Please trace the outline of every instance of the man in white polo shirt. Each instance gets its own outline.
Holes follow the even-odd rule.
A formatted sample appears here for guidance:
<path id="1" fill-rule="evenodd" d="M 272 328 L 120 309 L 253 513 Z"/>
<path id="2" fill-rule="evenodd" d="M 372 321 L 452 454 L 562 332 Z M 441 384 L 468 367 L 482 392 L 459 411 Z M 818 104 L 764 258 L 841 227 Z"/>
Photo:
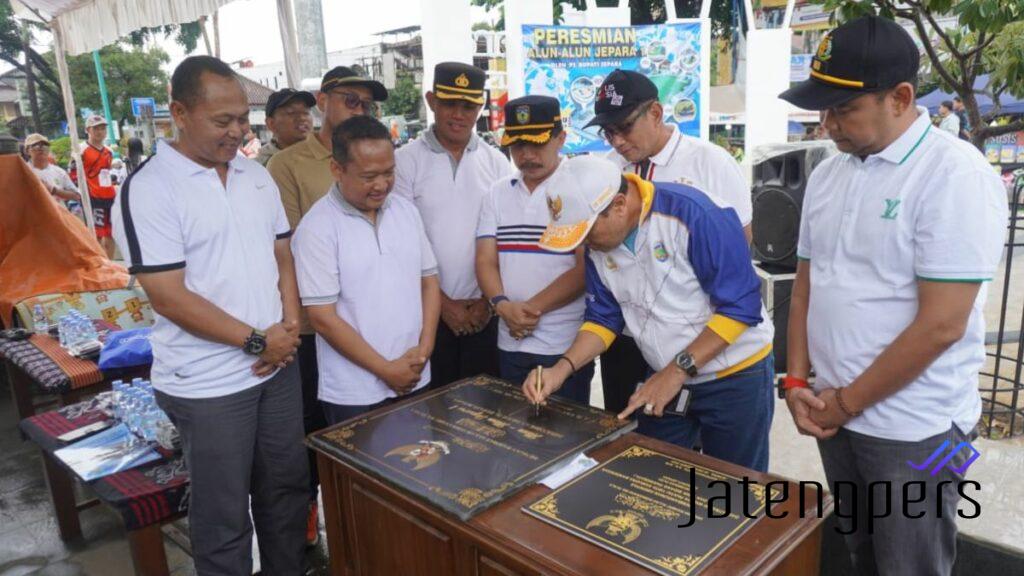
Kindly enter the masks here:
<path id="1" fill-rule="evenodd" d="M 190 537 L 197 574 L 252 574 L 250 500 L 264 574 L 303 574 L 308 471 L 303 439 L 301 389 L 294 357 L 298 343 L 299 300 L 289 243 L 290 229 L 274 183 L 266 169 L 236 153 L 249 125 L 246 95 L 231 67 L 213 57 L 199 56 L 185 59 L 172 74 L 170 110 L 179 134 L 173 143 L 160 142 L 158 152 L 138 168 L 123 185 L 113 208 L 113 232 L 122 253 L 150 299 L 157 316 L 151 337 L 154 358 L 151 373 L 157 401 L 179 429 L 191 482 Z"/>
<path id="2" fill-rule="evenodd" d="M 549 251 L 569 252 L 586 242 L 586 318 L 564 360 L 543 371 L 543 390 L 538 394 L 531 376 L 524 381 L 523 394 L 536 403 L 558 390 L 573 371 L 601 354 L 626 327 L 634 336 L 652 372 L 636 387 L 619 419 L 638 411 L 638 432 L 692 449 L 699 440 L 705 454 L 761 471 L 767 470 L 769 454 L 768 434 L 773 416 L 772 324 L 767 322 L 747 244 L 735 211 L 717 204 L 715 199 L 688 185 L 648 182 L 633 174 L 622 174 L 614 163 L 596 156 L 580 156 L 565 160 L 545 186 L 551 221 L 538 244 Z"/>
<path id="3" fill-rule="evenodd" d="M 409 200 L 391 194 L 395 167 L 394 150 L 389 130 L 373 117 L 357 116 L 343 122 L 333 131 L 331 171 L 337 181 L 326 196 L 313 205 L 298 227 L 293 245 L 302 299 L 317 335 L 316 341 L 319 372 L 319 398 L 329 425 L 352 418 L 424 387 L 431 379 L 429 363 L 440 313 L 440 290 L 435 259 L 418 212 Z"/>
<path id="4" fill-rule="evenodd" d="M 561 163 L 560 151 L 566 136 L 561 122 L 559 100 L 548 96 L 526 96 L 508 101 L 505 107 L 505 127 L 501 144 L 508 147 L 519 172 L 494 184 L 484 201 L 477 233 L 477 276 L 482 290 L 500 318 L 498 337 L 500 377 L 511 382 L 520 382 L 538 365 L 549 367 L 556 363 L 571 344 L 582 322 L 585 305 L 583 297 L 584 275 L 583 247 L 567 254 L 544 250 L 538 243 L 550 219 L 546 202 L 545 185 Z M 590 385 L 594 372 L 593 362 L 579 367 L 557 394 L 584 404 L 589 403 Z"/>
<path id="5" fill-rule="evenodd" d="M 493 319 L 488 301 L 482 297 L 475 273 L 475 236 L 483 198 L 493 183 L 512 172 L 508 160 L 496 149 L 483 142 L 473 131 L 484 102 L 485 72 L 479 68 L 456 62 L 443 62 L 435 67 L 433 89 L 424 96 L 435 117 L 435 123 L 416 140 L 400 148 L 396 154 L 397 165 L 394 192 L 414 202 L 420 213 L 437 260 L 442 296 L 441 321 L 432 358 L 432 388 L 482 373 L 497 375 L 497 320 Z"/>
<path id="6" fill-rule="evenodd" d="M 614 149 L 607 156 L 625 171 L 635 174 L 648 181 L 680 183 L 689 185 L 718 198 L 736 211 L 749 243 L 752 212 L 750 187 L 740 167 L 728 152 L 716 145 L 681 133 L 675 123 L 666 124 L 666 115 L 655 84 L 641 73 L 627 70 L 616 70 L 609 74 L 600 87 L 594 106 L 595 116 L 587 125 L 598 125 L 602 135 Z M 620 411 L 625 407 L 635 382 L 642 379 L 647 369 L 632 338 L 625 335 L 619 337 L 601 357 L 602 383 L 607 410 Z"/>
<path id="7" fill-rule="evenodd" d="M 907 32 L 890 20 L 869 16 L 848 22 L 825 36 L 812 62 L 811 78 L 780 95 L 803 109 L 822 110 L 824 125 L 842 153 L 819 165 L 809 180 L 804 201 L 798 251 L 799 261 L 790 310 L 785 398 L 799 431 L 817 437 L 826 475 L 838 496 L 839 522 L 858 573 L 911 576 L 951 574 L 955 556 L 958 504 L 966 467 L 978 453 L 969 444 L 981 411 L 977 377 L 984 360 L 986 282 L 992 278 L 1000 259 L 1008 219 L 1006 191 L 981 154 L 968 143 L 931 126 L 927 111 L 914 105 L 920 52 Z M 806 383 L 812 366 L 817 376 L 812 389 Z M 953 459 L 929 462 L 938 452 Z"/>

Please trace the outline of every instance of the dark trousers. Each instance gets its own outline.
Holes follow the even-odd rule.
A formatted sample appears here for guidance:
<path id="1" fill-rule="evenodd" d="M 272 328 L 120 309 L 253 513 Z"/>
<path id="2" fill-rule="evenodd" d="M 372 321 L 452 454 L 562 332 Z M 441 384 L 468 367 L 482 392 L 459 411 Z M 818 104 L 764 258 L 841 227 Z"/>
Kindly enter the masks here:
<path id="1" fill-rule="evenodd" d="M 326 427 L 326 421 L 318 397 L 318 368 L 315 335 L 301 335 L 301 342 L 298 352 L 298 359 L 302 391 L 304 433 L 308 435 Z M 308 462 L 310 474 L 310 500 L 316 502 L 319 480 L 316 453 L 312 450 L 308 450 Z"/>
<path id="2" fill-rule="evenodd" d="M 766 358 L 739 372 L 719 379 L 690 386 L 690 398 L 689 407 L 684 416 L 666 415 L 659 417 L 639 414 L 637 432 L 693 450 L 699 442 L 702 453 L 762 472 L 767 472 L 769 457 L 769 433 L 774 413 L 773 358 L 770 353 Z"/>
<path id="3" fill-rule="evenodd" d="M 296 575 L 304 573 L 306 518 L 309 499 L 307 456 L 303 442 L 301 390 L 298 367 L 293 363 L 262 384 L 237 393 L 215 398 L 189 399 L 156 393 L 157 403 L 168 415 L 181 435 L 184 457 L 190 474 L 191 496 L 189 505 L 190 537 L 196 572 L 201 576 L 249 576 L 252 572 L 250 504 L 261 556 L 262 573 L 270 575 Z"/>
<path id="4" fill-rule="evenodd" d="M 499 350 L 499 361 L 500 377 L 518 386 L 522 385 L 525 379 L 540 365 L 547 369 L 553 366 L 562 355 L 543 355 L 524 352 L 512 352 Z M 595 371 L 593 362 L 586 365 L 567 379 L 555 395 L 587 405 L 590 399 L 591 383 Z"/>
<path id="5" fill-rule="evenodd" d="M 439 322 L 434 350 L 431 359 L 431 378 L 430 388 L 434 389 L 461 379 L 484 374 L 496 377 L 499 375 L 498 362 L 497 333 L 498 320 L 495 316 L 481 332 L 472 335 L 456 336 L 443 321 Z"/>
<path id="6" fill-rule="evenodd" d="M 418 395 L 428 391 L 430 386 L 426 386 L 409 394 L 399 397 L 389 398 L 377 403 L 369 405 L 346 405 L 334 404 L 327 402 L 321 402 L 323 413 L 329 426 L 337 424 L 377 409 Z"/>
<path id="7" fill-rule="evenodd" d="M 600 357 L 600 367 L 605 410 L 618 413 L 625 409 L 631 396 L 634 392 L 638 383 L 646 381 L 649 369 L 634 339 L 624 335 L 619 335 L 612 344 Z"/>
<path id="8" fill-rule="evenodd" d="M 953 425 L 948 431 L 915 443 L 879 438 L 840 428 L 836 435 L 818 443 L 829 487 L 837 497 L 836 516 L 857 574 L 891 576 L 947 576 L 951 574 L 956 554 L 956 520 L 959 498 L 958 485 L 965 475 L 953 470 L 965 464 L 972 452 L 965 448 L 958 451 L 951 460 L 933 476 L 931 472 L 941 457 L 920 471 L 907 463 L 924 464 L 945 440 L 950 442 L 942 456 L 946 455 L 962 442 L 972 439 Z M 981 511 L 973 505 L 960 507 L 966 516 Z M 972 490 L 965 486 L 965 494 L 970 495 Z"/>

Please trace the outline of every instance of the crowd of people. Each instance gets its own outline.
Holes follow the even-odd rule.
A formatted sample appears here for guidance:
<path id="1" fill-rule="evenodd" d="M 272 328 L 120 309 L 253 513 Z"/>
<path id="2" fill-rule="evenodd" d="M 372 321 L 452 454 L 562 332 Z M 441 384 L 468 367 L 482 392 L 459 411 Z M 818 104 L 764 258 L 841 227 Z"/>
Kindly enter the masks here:
<path id="1" fill-rule="evenodd" d="M 172 73 L 170 111 L 178 136 L 159 143 L 154 156 L 130 155 L 123 184 L 115 190 L 105 120 L 90 117 L 82 159 L 99 240 L 111 255 L 115 243 L 155 309 L 152 378 L 158 402 L 180 431 L 191 480 L 190 530 L 197 572 L 201 574 L 251 574 L 251 534 L 256 530 L 264 574 L 301 574 L 305 550 L 318 536 L 317 463 L 303 445 L 304 435 L 415 394 L 482 373 L 519 383 L 529 402 L 543 403 L 552 395 L 587 404 L 598 357 L 605 409 L 638 421 L 638 432 L 752 469 L 767 472 L 775 397 L 772 322 L 762 303 L 749 248 L 752 214 L 749 184 L 730 154 L 667 123 L 656 85 L 640 73 L 617 69 L 600 84 L 592 122 L 613 150 L 606 155 L 561 156 L 567 130 L 557 98 L 535 95 L 508 100 L 501 144 L 512 161 L 473 131 L 485 100 L 485 71 L 465 63 L 438 63 L 425 98 L 435 122 L 415 140 L 396 150 L 389 130 L 374 117 L 388 90 L 344 65 L 325 73 L 317 94 L 289 89 L 274 92 L 265 108 L 271 143 L 252 145 L 246 96 L 232 67 L 210 56 L 186 58 Z M 922 480 L 930 487 L 918 500 L 895 492 L 893 507 L 920 511 L 920 517 L 875 518 L 873 535 L 858 522 L 859 508 L 842 517 L 852 558 L 859 569 L 887 574 L 949 574 L 955 554 L 956 469 L 916 477 L 905 460 L 924 461 L 943 439 L 969 439 L 981 409 L 976 386 L 983 350 L 985 285 L 999 261 L 1007 211 L 1002 185 L 975 148 L 932 125 L 926 111 L 914 105 L 920 56 L 906 31 L 889 21 L 867 16 L 831 31 L 812 65 L 811 78 L 779 96 L 805 109 L 822 111 L 822 125 L 841 153 L 818 166 L 807 186 L 788 332 L 788 373 L 780 389 L 798 430 L 817 439 L 828 480 L 854 483 L 862 507 L 874 482 Z M 35 134 L 26 142 L 33 168 L 56 199 L 77 200 L 77 189 L 64 171 L 48 162 L 48 140 Z M 318 108 L 323 124 L 315 129 L 311 109 Z M 531 374 L 543 366 L 539 390 Z"/>

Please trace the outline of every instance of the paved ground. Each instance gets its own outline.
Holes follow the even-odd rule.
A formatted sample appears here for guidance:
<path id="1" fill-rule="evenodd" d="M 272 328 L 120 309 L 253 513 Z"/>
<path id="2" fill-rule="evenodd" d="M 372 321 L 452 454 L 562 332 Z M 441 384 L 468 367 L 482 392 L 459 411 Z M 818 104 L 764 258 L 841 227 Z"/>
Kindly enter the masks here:
<path id="1" fill-rule="evenodd" d="M 133 573 L 123 528 L 119 519 L 105 507 L 95 507 L 81 513 L 84 540 L 66 545 L 59 539 L 42 473 L 42 466 L 35 446 L 19 438 L 7 384 L 0 384 L 0 576 L 44 575 L 59 576 L 88 575 L 119 576 Z M 980 494 L 974 498 L 981 503 L 982 515 L 976 520 L 959 520 L 963 534 L 1024 552 L 1024 436 L 1010 440 L 978 440 L 974 444 L 982 455 L 969 470 L 969 477 L 981 484 Z M 825 481 L 814 440 L 797 434 L 783 403 L 778 403 L 771 438 L 771 472 L 796 479 Z M 1010 281 L 1014 288 L 1008 302 L 1007 332 L 1019 331 L 1024 310 L 1024 263 L 1024 249 L 1016 255 Z M 194 571 L 187 551 L 169 537 L 164 539 L 173 576 L 193 575 Z M 992 284 L 986 314 L 988 331 L 997 331 L 1003 279 L 1001 271 Z M 311 551 L 310 558 L 315 574 L 327 574 L 323 546 Z M 596 406 L 604 405 L 599 374 L 594 382 L 591 403 Z M 1015 371 L 1004 366 L 999 372 L 1012 378 Z M 1016 342 L 1003 353 L 1016 357 Z"/>

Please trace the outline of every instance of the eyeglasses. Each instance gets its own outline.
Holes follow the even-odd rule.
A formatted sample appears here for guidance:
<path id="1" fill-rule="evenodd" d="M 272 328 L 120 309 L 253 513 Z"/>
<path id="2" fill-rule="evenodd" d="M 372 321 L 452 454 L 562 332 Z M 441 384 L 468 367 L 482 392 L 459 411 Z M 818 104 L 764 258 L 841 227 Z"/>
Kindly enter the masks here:
<path id="1" fill-rule="evenodd" d="M 38 149 L 36 150 L 48 149 L 50 148 L 50 144 L 46 143 L 36 143 L 29 147 L 31 149 Z"/>
<path id="2" fill-rule="evenodd" d="M 350 92 L 338 91 L 330 91 L 328 95 L 342 97 L 344 105 L 351 110 L 353 110 L 361 107 L 365 113 L 370 114 L 375 113 L 377 106 L 373 100 L 366 100 L 362 99 L 356 94 Z"/>
<path id="3" fill-rule="evenodd" d="M 653 100 L 641 105 L 625 120 L 617 124 L 604 126 L 601 126 L 598 132 L 599 136 L 610 142 L 616 136 L 625 137 L 629 135 L 636 123 L 650 108 L 653 104 Z"/>

